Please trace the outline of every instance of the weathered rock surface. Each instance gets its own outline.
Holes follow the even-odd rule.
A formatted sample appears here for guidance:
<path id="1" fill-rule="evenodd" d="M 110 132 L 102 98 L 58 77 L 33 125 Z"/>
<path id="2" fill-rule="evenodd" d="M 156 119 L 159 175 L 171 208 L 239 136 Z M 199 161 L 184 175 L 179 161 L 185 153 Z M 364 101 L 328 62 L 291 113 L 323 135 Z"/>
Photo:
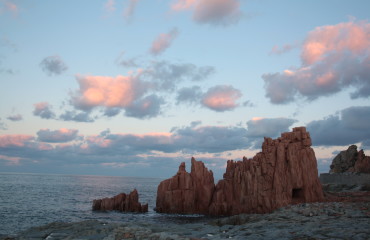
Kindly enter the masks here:
<path id="1" fill-rule="evenodd" d="M 206 168 L 202 162 L 198 162 L 193 157 L 191 160 L 192 167 L 191 168 L 191 173 L 186 172 L 184 161 L 179 167 L 179 169 L 176 175 L 169 179 L 162 181 L 158 187 L 157 193 L 156 208 L 156 212 L 174 213 L 189 214 L 193 213 L 200 214 L 207 214 L 214 190 L 214 182 L 213 173 Z"/>
<path id="2" fill-rule="evenodd" d="M 129 194 L 121 193 L 111 198 L 106 198 L 93 200 L 92 209 L 93 210 L 103 210 L 108 211 L 115 210 L 125 212 L 148 212 L 148 204 L 141 205 L 139 201 L 138 193 L 136 189 L 135 189 Z"/>
<path id="3" fill-rule="evenodd" d="M 346 172 L 359 173 L 370 173 L 370 156 L 365 156 L 363 150 L 357 151 L 357 146 L 355 145 L 351 145 L 347 150 L 343 151 L 340 152 L 333 160 L 331 165 L 330 166 L 330 173 L 342 173 Z"/>
<path id="4" fill-rule="evenodd" d="M 120 222 L 111 222 L 91 220 L 76 222 L 55 222 L 47 225 L 31 228 L 10 236 L 0 236 L 0 240 L 59 239 L 139 239 L 149 239 L 156 240 L 179 239 L 184 240 L 207 239 L 213 240 L 236 239 L 242 240 L 247 239 L 360 239 L 368 240 L 370 235 L 370 201 L 365 202 L 324 202 L 320 203 L 300 204 L 285 207 L 268 214 L 243 214 L 230 217 L 219 218 L 187 217 L 178 216 L 165 218 L 145 217 L 138 219 L 123 218 Z"/>
<path id="5" fill-rule="evenodd" d="M 189 175 L 185 170 L 185 163 L 181 164 L 177 175 L 162 182 L 158 187 L 157 196 L 156 211 L 170 213 L 199 213 L 213 215 L 233 215 L 243 213 L 267 213 L 284 206 L 294 203 L 313 202 L 324 200 L 322 188 L 318 178 L 317 164 L 315 154 L 311 146 L 310 136 L 304 127 L 299 127 L 288 133 L 284 133 L 277 139 L 265 138 L 261 152 L 251 159 L 243 158 L 243 161 L 228 161 L 226 171 L 222 180 L 214 187 L 213 182 L 213 173 L 205 168 L 203 163 L 192 158 L 192 171 Z"/>

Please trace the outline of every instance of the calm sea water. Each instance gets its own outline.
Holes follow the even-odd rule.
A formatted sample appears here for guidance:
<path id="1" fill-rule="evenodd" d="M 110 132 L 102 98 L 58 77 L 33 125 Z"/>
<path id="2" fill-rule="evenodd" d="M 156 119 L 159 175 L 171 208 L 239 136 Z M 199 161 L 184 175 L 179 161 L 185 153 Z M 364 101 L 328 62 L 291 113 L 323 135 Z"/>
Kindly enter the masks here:
<path id="1" fill-rule="evenodd" d="M 157 187 L 162 179 L 150 178 L 117 177 L 105 176 L 86 176 L 64 175 L 22 174 L 0 173 L 0 235 L 11 234 L 24 230 L 33 226 L 38 226 L 57 221 L 67 222 L 87 220 L 88 219 L 97 219 L 105 221 L 134 221 L 138 219 L 152 221 L 158 221 L 163 215 L 158 214 L 153 211 L 155 204 Z M 142 203 L 149 203 L 149 212 L 145 214 L 139 214 L 112 212 L 93 212 L 91 209 L 93 199 L 107 197 L 111 197 L 122 192 L 128 193 L 135 188 L 139 191 L 139 201 Z"/>

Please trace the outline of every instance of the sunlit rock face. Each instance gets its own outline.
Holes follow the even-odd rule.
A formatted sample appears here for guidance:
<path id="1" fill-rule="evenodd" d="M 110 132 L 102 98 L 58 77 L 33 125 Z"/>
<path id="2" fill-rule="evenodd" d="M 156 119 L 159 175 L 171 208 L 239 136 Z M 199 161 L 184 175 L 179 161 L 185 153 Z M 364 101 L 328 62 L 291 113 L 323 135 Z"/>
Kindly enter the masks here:
<path id="1" fill-rule="evenodd" d="M 179 213 L 217 215 L 233 215 L 243 213 L 267 213 L 286 205 L 298 203 L 322 201 L 324 199 L 321 185 L 318 176 L 317 163 L 314 151 L 311 147 L 311 137 L 304 127 L 294 128 L 292 132 L 284 133 L 277 139 L 265 138 L 262 147 L 262 151 L 251 159 L 244 158 L 240 161 L 228 160 L 226 171 L 222 179 L 215 186 L 213 182 L 213 173 L 206 168 L 203 163 L 192 158 L 192 169 L 190 174 L 186 172 L 184 163 L 181 164 L 178 172 L 175 176 L 160 183 L 157 193 L 156 211 L 167 213 Z"/>
<path id="2" fill-rule="evenodd" d="M 135 189 L 129 194 L 121 193 L 111 198 L 106 198 L 93 200 L 92 210 L 96 211 L 99 210 L 106 211 L 110 211 L 114 210 L 124 212 L 148 212 L 148 204 L 140 204 L 139 199 L 138 193 L 136 189 Z"/>
<path id="3" fill-rule="evenodd" d="M 355 145 L 351 145 L 347 150 L 343 151 L 342 151 L 334 158 L 330 167 L 330 173 L 343 173 L 347 172 L 358 173 L 370 173 L 370 156 L 365 155 L 363 150 L 357 151 L 357 146 Z"/>

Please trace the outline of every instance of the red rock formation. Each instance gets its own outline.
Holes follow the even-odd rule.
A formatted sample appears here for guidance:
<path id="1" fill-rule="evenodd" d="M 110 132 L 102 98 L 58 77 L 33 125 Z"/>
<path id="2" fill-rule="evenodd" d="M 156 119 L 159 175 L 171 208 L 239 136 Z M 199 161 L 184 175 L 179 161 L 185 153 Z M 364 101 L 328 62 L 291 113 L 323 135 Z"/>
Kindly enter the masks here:
<path id="1" fill-rule="evenodd" d="M 184 161 L 179 167 L 179 169 L 176 175 L 169 179 L 162 181 L 158 187 L 157 193 L 156 208 L 156 212 L 191 214 L 193 213 L 198 214 L 207 214 L 214 190 L 214 182 L 213 173 L 206 168 L 202 162 L 198 162 L 193 157 L 191 160 L 192 165 L 191 169 L 191 173 L 186 172 Z"/>
<path id="2" fill-rule="evenodd" d="M 265 138 L 261 152 L 251 159 L 243 158 L 243 161 L 236 162 L 228 160 L 226 172 L 223 179 L 217 184 L 212 203 L 209 210 L 209 214 L 214 215 L 232 215 L 242 213 L 266 213 L 286 205 L 304 202 L 313 202 L 323 200 L 323 192 L 318 177 L 317 164 L 314 151 L 311 147 L 311 142 L 310 135 L 303 126 L 299 128 L 294 128 L 292 132 L 282 134 L 280 138 L 273 140 L 270 138 Z"/>
<path id="3" fill-rule="evenodd" d="M 128 196 L 124 193 L 119 194 L 111 198 L 106 198 L 93 200 L 92 210 L 105 210 L 107 211 L 114 210 L 125 212 L 148 212 L 148 204 L 142 205 L 139 203 L 138 198 L 138 193 L 136 189 L 134 189 Z"/>
<path id="4" fill-rule="evenodd" d="M 223 179 L 219 181 L 214 189 L 213 184 L 213 174 L 205 168 L 203 163 L 192 158 L 192 174 L 186 173 L 184 162 L 180 166 L 179 172 L 173 177 L 164 181 L 159 185 L 157 195 L 157 211 L 169 213 L 200 213 L 212 215 L 231 215 L 243 213 L 266 213 L 283 206 L 295 203 L 320 201 L 324 199 L 322 189 L 318 177 L 317 164 L 314 151 L 311 147 L 311 137 L 304 127 L 294 128 L 292 132 L 284 133 L 277 139 L 265 138 L 261 152 L 251 159 L 243 158 L 243 161 L 228 161 L 226 171 Z M 177 184 L 180 178 L 187 179 L 186 184 Z"/>
<path id="5" fill-rule="evenodd" d="M 370 173 L 370 156 L 365 156 L 363 149 L 362 151 L 361 149 L 358 153 L 357 159 L 354 166 L 354 171 L 360 173 Z"/>

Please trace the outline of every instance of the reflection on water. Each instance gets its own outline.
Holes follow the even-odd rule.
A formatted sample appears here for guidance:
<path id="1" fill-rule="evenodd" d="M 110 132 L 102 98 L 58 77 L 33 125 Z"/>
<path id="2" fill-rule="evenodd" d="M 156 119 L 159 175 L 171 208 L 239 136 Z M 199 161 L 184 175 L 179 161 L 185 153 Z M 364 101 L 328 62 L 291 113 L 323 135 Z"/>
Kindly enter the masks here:
<path id="1" fill-rule="evenodd" d="M 11 234 L 28 228 L 32 226 L 37 226 L 56 221 L 79 221 L 89 219 L 98 219 L 106 221 L 134 221 L 140 219 L 145 219 L 156 221 L 164 216 L 154 212 L 157 186 L 162 179 L 152 178 L 143 178 L 100 176 L 49 175 L 37 174 L 18 174 L 0 173 L 0 234 Z M 145 214 L 134 214 L 114 212 L 92 212 L 91 209 L 92 200 L 97 198 L 110 197 L 122 192 L 128 193 L 135 188 L 139 191 L 139 199 L 141 203 L 149 203 L 149 212 Z"/>

